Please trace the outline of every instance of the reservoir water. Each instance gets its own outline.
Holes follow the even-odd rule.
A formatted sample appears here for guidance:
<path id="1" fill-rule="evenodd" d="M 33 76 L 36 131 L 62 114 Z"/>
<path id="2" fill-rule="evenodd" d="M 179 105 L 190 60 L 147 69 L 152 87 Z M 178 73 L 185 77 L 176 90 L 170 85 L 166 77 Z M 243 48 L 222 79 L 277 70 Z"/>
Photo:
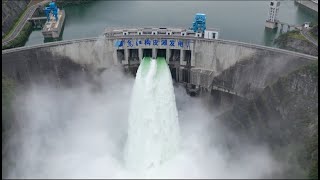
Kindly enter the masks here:
<path id="1" fill-rule="evenodd" d="M 66 20 L 61 40 L 67 40 L 91 37 L 96 37 L 102 34 L 106 27 L 145 26 L 186 27 L 191 27 L 193 20 L 194 14 L 199 12 L 207 14 L 207 27 L 220 28 L 220 39 L 224 39 L 247 42 L 262 45 L 273 46 L 272 41 L 279 35 L 279 31 L 272 31 L 265 29 L 264 24 L 268 14 L 269 1 L 101 1 L 92 2 L 87 4 L 67 6 L 62 8 L 66 10 Z M 318 19 L 318 15 L 300 6 L 291 0 L 281 1 L 279 16 L 279 20 L 285 22 L 292 24 L 301 24 L 305 22 L 316 22 Z M 40 30 L 35 30 L 30 36 L 26 46 L 44 43 L 44 40 Z"/>

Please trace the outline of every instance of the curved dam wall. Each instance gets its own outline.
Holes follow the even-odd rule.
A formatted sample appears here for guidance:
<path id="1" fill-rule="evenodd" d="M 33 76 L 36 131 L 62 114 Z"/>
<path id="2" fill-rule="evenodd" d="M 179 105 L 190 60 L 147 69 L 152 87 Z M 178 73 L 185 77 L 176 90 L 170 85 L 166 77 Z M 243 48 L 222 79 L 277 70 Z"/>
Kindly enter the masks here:
<path id="1" fill-rule="evenodd" d="M 2 51 L 2 71 L 5 75 L 22 82 L 27 82 L 34 81 L 43 77 L 54 77 L 55 80 L 59 81 L 64 78 L 69 78 L 71 74 L 78 72 L 89 72 L 96 71 L 113 66 L 122 66 L 131 72 L 135 73 L 142 57 L 147 56 L 155 57 L 160 56 L 165 57 L 170 67 L 173 78 L 178 82 L 192 85 L 209 91 L 214 90 L 222 91 L 240 96 L 249 98 L 279 78 L 297 69 L 302 66 L 317 60 L 317 57 L 307 55 L 280 49 L 245 43 L 231 41 L 210 39 L 203 39 L 187 37 L 161 36 L 143 35 L 145 36 L 126 36 L 94 38 L 55 42 L 35 46 L 18 48 Z M 167 43 L 163 43 L 166 39 Z"/>

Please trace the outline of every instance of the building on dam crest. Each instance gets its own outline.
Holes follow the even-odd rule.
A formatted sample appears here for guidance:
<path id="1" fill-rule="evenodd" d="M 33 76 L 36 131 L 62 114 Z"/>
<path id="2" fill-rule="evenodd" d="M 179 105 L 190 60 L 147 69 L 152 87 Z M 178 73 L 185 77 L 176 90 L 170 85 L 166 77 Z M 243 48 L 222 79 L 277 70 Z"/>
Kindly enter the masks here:
<path id="1" fill-rule="evenodd" d="M 142 58 L 147 57 L 157 58 L 158 57 L 164 57 L 171 68 L 173 74 L 182 73 L 181 71 L 186 68 L 195 66 L 195 50 L 194 43 L 199 39 L 207 39 L 209 40 L 218 39 L 219 31 L 216 29 L 207 29 L 205 33 L 195 32 L 191 30 L 175 28 L 134 28 L 130 29 L 106 29 L 104 34 L 106 38 L 110 38 L 114 39 L 114 49 L 113 58 L 116 64 L 121 64 L 127 67 L 138 67 Z"/>

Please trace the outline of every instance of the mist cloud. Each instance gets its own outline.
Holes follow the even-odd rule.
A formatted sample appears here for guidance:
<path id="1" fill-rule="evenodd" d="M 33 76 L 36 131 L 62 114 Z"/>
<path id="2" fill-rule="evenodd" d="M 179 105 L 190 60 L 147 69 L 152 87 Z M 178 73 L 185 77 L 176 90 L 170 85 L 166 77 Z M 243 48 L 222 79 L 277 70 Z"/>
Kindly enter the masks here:
<path id="1" fill-rule="evenodd" d="M 243 143 L 234 151 L 230 151 L 222 144 L 226 138 L 236 138 L 236 135 L 215 121 L 214 114 L 201 98 L 193 98 L 188 96 L 182 87 L 175 87 L 175 91 L 182 139 L 180 151 L 175 157 L 160 167 L 143 172 L 130 172 L 124 167 L 123 158 L 123 150 L 127 134 L 127 124 L 131 94 L 134 78 L 126 75 L 116 68 L 110 68 L 95 80 L 102 86 L 98 89 L 88 82 L 83 82 L 78 86 L 66 88 L 57 88 L 48 83 L 34 84 L 20 93 L 15 102 L 15 113 L 20 129 L 19 136 L 14 136 L 11 141 L 16 143 L 16 148 L 10 150 L 14 155 L 13 160 L 18 163 L 14 166 L 10 167 L 9 178 L 149 178 L 265 178 L 282 169 L 265 146 L 250 145 L 250 143 Z"/>

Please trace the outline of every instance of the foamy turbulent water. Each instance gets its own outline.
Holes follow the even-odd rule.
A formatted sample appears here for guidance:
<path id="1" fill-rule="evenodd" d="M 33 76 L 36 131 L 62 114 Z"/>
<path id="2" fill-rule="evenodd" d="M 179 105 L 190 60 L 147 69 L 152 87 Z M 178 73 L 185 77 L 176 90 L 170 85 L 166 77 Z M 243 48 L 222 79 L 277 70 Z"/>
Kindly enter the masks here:
<path id="1" fill-rule="evenodd" d="M 173 86 L 169 68 L 164 58 L 152 59 L 148 58 L 144 58 L 137 72 L 130 108 L 128 136 L 126 154 L 126 164 L 129 169 L 140 170 L 144 171 L 147 169 L 159 166 L 163 162 L 174 156 L 178 149 L 179 143 L 179 129 L 178 116 Z"/>

